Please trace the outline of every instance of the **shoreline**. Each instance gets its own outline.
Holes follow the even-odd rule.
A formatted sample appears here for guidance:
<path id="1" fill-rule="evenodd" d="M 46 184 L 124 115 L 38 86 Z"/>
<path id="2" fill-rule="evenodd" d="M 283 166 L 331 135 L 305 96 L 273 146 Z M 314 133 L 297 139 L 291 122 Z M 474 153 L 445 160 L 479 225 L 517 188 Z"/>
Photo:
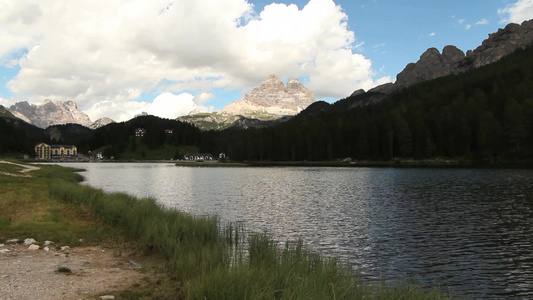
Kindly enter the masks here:
<path id="1" fill-rule="evenodd" d="M 28 182 L 17 181 L 21 186 L 37 182 L 40 193 L 46 193 L 49 204 L 62 206 L 54 211 L 65 211 L 64 219 L 57 217 L 57 221 L 71 221 L 70 212 L 83 213 L 74 219 L 98 219 L 98 225 L 107 230 L 96 230 L 98 234 L 112 231 L 128 238 L 141 252 L 158 254 L 165 266 L 165 277 L 169 280 L 162 286 L 151 281 L 140 287 L 132 287 L 124 292 L 141 293 L 144 288 L 153 291 L 169 292 L 179 299 L 216 299 L 223 295 L 233 299 L 244 299 L 252 295 L 262 298 L 272 298 L 280 293 L 288 295 L 299 295 L 300 300 L 314 296 L 322 299 L 337 299 L 337 295 L 343 294 L 345 299 L 351 299 L 362 293 L 370 298 L 393 299 L 400 297 L 415 299 L 449 299 L 437 289 L 423 289 L 415 285 L 373 286 L 354 276 L 353 272 L 337 260 L 324 257 L 307 249 L 301 242 L 287 243 L 282 247 L 265 233 L 247 235 L 242 227 L 231 224 L 221 229 L 215 218 L 197 217 L 179 211 L 163 209 L 151 198 L 139 198 L 123 193 L 106 193 L 94 187 L 79 184 L 82 179 L 75 169 L 58 166 L 42 166 Z M 81 236 L 66 236 L 57 239 L 82 242 L 77 238 L 89 239 L 86 232 Z M 105 236 L 98 235 L 91 239 L 98 244 Z M 20 211 L 14 207 L 13 213 Z M 213 285 L 221 288 L 213 289 Z"/>
<path id="2" fill-rule="evenodd" d="M 533 162 L 525 161 L 516 162 L 508 161 L 495 162 L 481 161 L 475 161 L 450 159 L 414 160 L 404 159 L 399 159 L 390 161 L 288 161 L 218 161 L 218 160 L 198 162 L 194 161 L 176 160 L 114 160 L 92 161 L 46 161 L 26 160 L 23 162 L 32 164 L 63 163 L 146 163 L 171 164 L 176 166 L 191 167 L 327 167 L 360 168 L 368 167 L 377 168 L 455 168 L 492 169 L 533 169 Z"/>

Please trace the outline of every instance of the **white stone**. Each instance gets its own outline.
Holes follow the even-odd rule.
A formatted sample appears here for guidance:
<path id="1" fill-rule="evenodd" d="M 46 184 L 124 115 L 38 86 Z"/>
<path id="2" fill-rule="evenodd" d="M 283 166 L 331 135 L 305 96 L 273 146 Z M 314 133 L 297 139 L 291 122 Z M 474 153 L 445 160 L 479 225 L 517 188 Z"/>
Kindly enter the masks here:
<path id="1" fill-rule="evenodd" d="M 20 240 L 16 239 L 10 239 L 6 241 L 6 243 L 11 244 L 19 243 L 17 242 Z"/>
<path id="2" fill-rule="evenodd" d="M 55 242 L 51 241 L 48 240 L 44 242 L 45 247 L 46 246 L 53 245 L 54 243 Z"/>
<path id="3" fill-rule="evenodd" d="M 51 251 L 50 250 L 50 249 L 48 246 L 44 247 L 43 251 L 44 250 L 47 252 Z"/>
<path id="4" fill-rule="evenodd" d="M 113 295 L 103 295 L 105 296 L 100 296 L 100 299 L 105 300 L 111 300 L 115 299 L 115 296 Z"/>
<path id="5" fill-rule="evenodd" d="M 6 253 L 10 251 L 11 250 L 5 249 L 0 249 L 0 253 Z"/>
<path id="6" fill-rule="evenodd" d="M 61 251 L 65 251 L 70 249 L 70 247 L 68 246 L 63 246 L 59 249 L 61 249 Z"/>
<path id="7" fill-rule="evenodd" d="M 4 244 L 0 244 L 0 247 L 4 247 Z"/>
<path id="8" fill-rule="evenodd" d="M 31 245 L 37 243 L 37 241 L 35 239 L 31 238 L 27 238 L 24 240 L 24 244 L 27 245 Z"/>
<path id="9" fill-rule="evenodd" d="M 37 245 L 33 244 L 29 246 L 28 249 L 31 250 L 39 250 L 40 246 L 39 248 L 39 245 Z"/>

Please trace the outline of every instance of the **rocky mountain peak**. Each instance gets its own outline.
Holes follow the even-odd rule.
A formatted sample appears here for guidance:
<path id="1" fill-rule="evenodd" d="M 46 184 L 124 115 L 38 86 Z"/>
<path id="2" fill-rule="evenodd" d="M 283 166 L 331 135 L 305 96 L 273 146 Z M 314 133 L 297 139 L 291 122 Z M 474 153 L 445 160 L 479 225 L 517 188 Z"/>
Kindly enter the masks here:
<path id="1" fill-rule="evenodd" d="M 490 34 L 489 35 L 488 39 L 484 40 L 480 46 L 473 50 L 467 51 L 467 56 L 464 63 L 461 67 L 460 71 L 467 70 L 471 68 L 476 68 L 495 62 L 518 49 L 522 49 L 527 47 L 533 45 L 533 20 L 525 21 L 520 25 L 512 23 L 494 33 Z"/>
<path id="2" fill-rule="evenodd" d="M 288 80 L 287 85 L 287 90 L 290 91 L 297 91 L 306 90 L 306 87 L 302 84 L 298 78 L 292 77 Z"/>
<path id="3" fill-rule="evenodd" d="M 522 49 L 533 46 L 533 20 L 525 21 L 520 25 L 516 24 L 508 24 L 505 28 L 500 29 L 496 32 L 489 35 L 488 39 L 484 40 L 480 46 L 473 50 L 467 51 L 466 56 L 463 51 L 452 45 L 445 46 L 441 53 L 435 48 L 430 48 L 424 52 L 416 63 L 410 63 L 397 75 L 395 83 L 388 83 L 381 85 L 369 90 L 372 94 L 371 96 L 363 97 L 361 91 L 355 91 L 350 97 L 361 97 L 351 107 L 355 107 L 379 102 L 398 89 L 425 81 L 452 74 L 456 74 L 484 66 L 495 62 L 519 49 Z"/>
<path id="4" fill-rule="evenodd" d="M 406 66 L 404 70 L 397 75 L 397 79 L 395 85 L 398 87 L 405 87 L 420 82 L 433 79 L 450 74 L 457 66 L 457 64 L 465 58 L 465 54 L 455 46 L 449 45 L 443 48 L 442 55 L 437 48 L 430 48 L 424 52 L 416 63 L 411 63 Z"/>
<path id="5" fill-rule="evenodd" d="M 304 109 L 315 101 L 314 93 L 306 88 L 297 78 L 292 77 L 287 81 L 287 86 L 275 75 L 269 75 L 261 85 L 253 89 L 250 94 L 246 94 L 244 98 L 233 102 L 229 104 L 221 110 L 221 114 L 259 117 L 266 114 L 270 117 L 279 116 L 295 115 Z"/>
<path id="6" fill-rule="evenodd" d="M 29 123 L 41 128 L 46 128 L 52 125 L 74 123 L 82 125 L 86 127 L 90 127 L 93 124 L 88 116 L 77 108 L 77 104 L 73 101 L 53 101 L 49 99 L 45 99 L 42 105 L 38 105 L 30 104 L 26 101 L 17 103 L 11 106 L 10 110 L 15 116 L 24 120 Z"/>
<path id="7" fill-rule="evenodd" d="M 463 51 L 452 45 L 448 45 L 444 47 L 442 51 L 442 55 L 446 60 L 452 64 L 456 64 L 463 60 L 465 58 L 465 54 Z"/>
<path id="8" fill-rule="evenodd" d="M 406 87 L 424 81 L 433 79 L 451 74 L 455 74 L 463 72 L 495 62 L 517 50 L 526 48 L 533 45 L 533 20 L 525 21 L 520 25 L 512 23 L 494 33 L 490 34 L 488 39 L 484 40 L 480 46 L 473 50 L 469 50 L 466 54 L 455 46 L 451 45 L 445 46 L 441 53 L 435 48 L 430 48 L 424 52 L 416 63 L 409 63 L 397 76 L 395 84 L 389 83 L 375 88 L 370 91 L 388 94 L 399 88 Z"/>
<path id="9" fill-rule="evenodd" d="M 89 127 L 89 128 L 94 129 L 96 129 L 112 123 L 115 123 L 115 121 L 109 118 L 105 117 L 103 118 L 98 119 L 92 123 Z"/>
<path id="10" fill-rule="evenodd" d="M 113 122 L 111 119 L 107 118 L 101 119 L 93 123 L 87 114 L 78 109 L 76 101 L 53 101 L 50 99 L 44 99 L 43 104 L 40 105 L 30 104 L 26 101 L 16 103 L 9 108 L 9 111 L 15 116 L 29 123 L 41 128 L 45 128 L 54 125 L 73 123 L 78 124 L 90 128 L 97 128 Z"/>

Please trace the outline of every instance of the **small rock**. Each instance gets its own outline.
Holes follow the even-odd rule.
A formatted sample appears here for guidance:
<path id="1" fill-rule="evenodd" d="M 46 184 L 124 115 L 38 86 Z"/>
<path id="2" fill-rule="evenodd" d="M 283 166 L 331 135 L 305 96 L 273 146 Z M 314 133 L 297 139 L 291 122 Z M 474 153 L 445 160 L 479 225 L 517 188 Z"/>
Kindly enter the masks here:
<path id="1" fill-rule="evenodd" d="M 10 251 L 11 250 L 5 249 L 0 249 L 0 253 L 6 253 Z"/>
<path id="2" fill-rule="evenodd" d="M 105 296 L 100 296 L 100 299 L 105 300 L 111 300 L 115 299 L 115 296 L 113 295 L 103 295 Z"/>
<path id="3" fill-rule="evenodd" d="M 129 260 L 130 264 L 132 265 L 133 269 L 141 269 L 142 267 L 142 265 L 133 261 L 134 260 Z"/>
<path id="4" fill-rule="evenodd" d="M 65 251 L 70 249 L 70 247 L 68 246 L 62 246 L 61 249 L 61 251 Z"/>
<path id="5" fill-rule="evenodd" d="M 48 240 L 44 242 L 45 247 L 46 246 L 52 245 L 55 243 L 52 241 L 48 241 Z"/>
<path id="6" fill-rule="evenodd" d="M 50 248 L 48 247 L 44 247 L 44 250 L 47 252 L 51 251 L 50 250 Z"/>
<path id="7" fill-rule="evenodd" d="M 79 239 L 79 242 L 83 242 L 83 239 Z"/>
<path id="8" fill-rule="evenodd" d="M 18 243 L 19 240 L 17 239 L 10 239 L 5 242 L 9 244 L 14 244 Z"/>
<path id="9" fill-rule="evenodd" d="M 39 245 L 32 244 L 27 248 L 30 250 L 39 250 L 40 246 L 39 248 Z"/>
<path id="10" fill-rule="evenodd" d="M 4 244 L 0 244 L 0 247 L 4 247 Z"/>
<path id="11" fill-rule="evenodd" d="M 27 245 L 31 245 L 37 243 L 37 241 L 35 239 L 31 238 L 27 238 L 24 240 L 24 244 Z"/>

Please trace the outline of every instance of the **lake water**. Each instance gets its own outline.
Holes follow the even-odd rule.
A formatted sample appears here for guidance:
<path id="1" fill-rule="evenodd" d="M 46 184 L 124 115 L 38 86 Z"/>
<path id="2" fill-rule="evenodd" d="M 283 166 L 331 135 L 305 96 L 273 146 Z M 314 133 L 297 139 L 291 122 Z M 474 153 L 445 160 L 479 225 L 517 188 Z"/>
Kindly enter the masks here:
<path id="1" fill-rule="evenodd" d="M 99 164 L 65 164 L 71 167 L 80 167 L 89 171 L 82 173 L 90 185 L 109 191 L 121 191 L 143 197 L 153 197 L 166 206 L 197 215 L 217 215 L 222 221 L 243 221 L 248 229 L 270 232 L 279 241 L 301 239 L 313 249 L 327 255 L 336 255 L 343 259 L 366 279 L 373 282 L 401 283 L 412 282 L 427 287 L 437 286 L 459 297 L 478 298 L 507 298 L 522 299 L 533 298 L 533 170 L 475 169 L 323 168 L 298 167 L 246 168 L 201 168 L 181 167 L 170 164 L 103 163 Z"/>

